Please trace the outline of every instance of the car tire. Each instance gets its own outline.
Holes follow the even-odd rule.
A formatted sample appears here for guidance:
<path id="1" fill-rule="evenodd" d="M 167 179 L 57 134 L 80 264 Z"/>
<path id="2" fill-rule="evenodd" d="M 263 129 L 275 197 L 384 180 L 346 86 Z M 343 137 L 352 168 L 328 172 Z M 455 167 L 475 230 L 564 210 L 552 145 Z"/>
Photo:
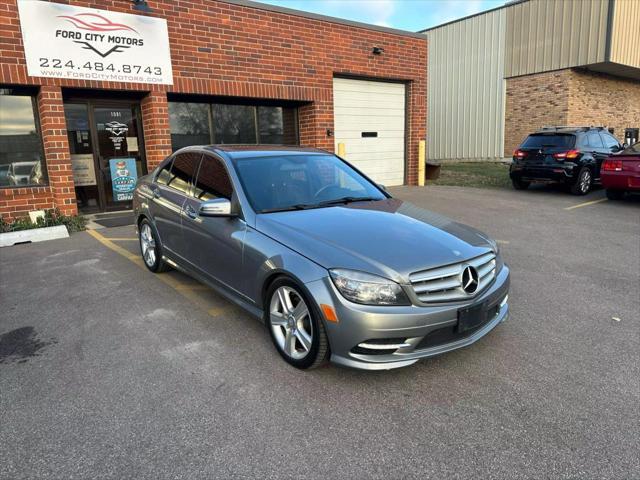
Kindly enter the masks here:
<path id="1" fill-rule="evenodd" d="M 143 262 L 148 269 L 155 273 L 161 273 L 170 269 L 169 265 L 162 259 L 162 247 L 157 234 L 152 224 L 146 219 L 144 219 L 140 222 L 138 230 L 139 242 Z"/>
<path id="2" fill-rule="evenodd" d="M 593 176 L 590 169 L 587 167 L 583 167 L 580 171 L 575 182 L 570 189 L 571 193 L 575 195 L 586 195 L 591 189 L 593 182 Z"/>
<path id="3" fill-rule="evenodd" d="M 271 283 L 265 296 L 264 315 L 265 322 L 275 347 L 284 360 L 294 367 L 301 369 L 310 369 L 319 367 L 326 362 L 329 350 L 329 344 L 319 309 L 298 284 L 287 277 L 280 277 Z"/>
<path id="4" fill-rule="evenodd" d="M 523 181 L 519 179 L 513 178 L 512 179 L 512 184 L 515 190 L 525 190 L 529 188 L 531 182 Z"/>
<path id="5" fill-rule="evenodd" d="M 606 197 L 610 200 L 619 200 L 623 199 L 625 195 L 625 191 L 621 190 L 610 189 L 606 189 Z"/>

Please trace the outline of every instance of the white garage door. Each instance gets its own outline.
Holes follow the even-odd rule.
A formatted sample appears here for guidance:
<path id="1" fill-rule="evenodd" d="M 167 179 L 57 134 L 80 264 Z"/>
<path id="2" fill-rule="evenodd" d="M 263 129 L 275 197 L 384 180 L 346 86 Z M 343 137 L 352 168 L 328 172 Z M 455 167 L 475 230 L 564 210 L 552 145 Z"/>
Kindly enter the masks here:
<path id="1" fill-rule="evenodd" d="M 404 184 L 405 150 L 405 84 L 336 78 L 333 83 L 334 89 L 334 123 L 336 150 L 339 143 L 345 143 L 346 159 L 375 181 L 387 186 Z"/>

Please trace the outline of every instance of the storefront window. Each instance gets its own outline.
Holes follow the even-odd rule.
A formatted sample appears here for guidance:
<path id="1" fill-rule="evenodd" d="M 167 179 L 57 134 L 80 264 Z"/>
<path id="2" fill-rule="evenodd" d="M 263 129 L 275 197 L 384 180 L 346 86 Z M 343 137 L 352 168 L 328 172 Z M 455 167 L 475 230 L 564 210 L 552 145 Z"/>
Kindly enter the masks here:
<path id="1" fill-rule="evenodd" d="M 298 144 L 297 113 L 295 108 L 275 106 L 236 105 L 181 102 L 169 102 L 169 110 L 172 147 L 173 151 L 186 146 L 208 144 L 212 143 L 221 144 L 275 144 L 294 145 Z"/>
<path id="2" fill-rule="evenodd" d="M 275 107 L 267 106 L 257 106 L 258 118 L 259 143 L 264 144 L 270 144 L 293 145 L 297 144 L 297 128 L 296 110 L 292 108 Z"/>
<path id="3" fill-rule="evenodd" d="M 260 142 L 266 144 L 283 144 L 283 109 L 280 107 L 258 107 L 258 119 Z"/>
<path id="4" fill-rule="evenodd" d="M 255 107 L 242 105 L 213 105 L 213 120 L 215 131 L 215 143 L 222 144 L 257 144 L 256 130 Z"/>
<path id="5" fill-rule="evenodd" d="M 46 184 L 46 170 L 39 130 L 36 119 L 35 97 L 31 94 L 10 88 L 6 89 L 0 88 L 0 187 L 13 187 L 36 186 Z"/>
<path id="6" fill-rule="evenodd" d="M 170 128 L 172 145 L 174 151 L 185 146 L 209 144 L 212 143 L 210 136 L 210 117 L 209 112 L 210 106 L 205 104 L 178 102 L 169 102 L 169 109 Z"/>

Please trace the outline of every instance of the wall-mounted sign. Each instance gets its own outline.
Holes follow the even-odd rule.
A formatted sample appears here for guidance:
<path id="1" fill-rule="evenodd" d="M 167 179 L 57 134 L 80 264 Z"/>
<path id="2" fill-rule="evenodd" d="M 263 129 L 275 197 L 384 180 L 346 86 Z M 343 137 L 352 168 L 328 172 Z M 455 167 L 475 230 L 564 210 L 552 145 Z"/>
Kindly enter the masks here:
<path id="1" fill-rule="evenodd" d="M 109 160 L 113 195 L 113 201 L 129 201 L 133 199 L 133 193 L 135 189 L 137 178 L 136 162 L 134 158 L 114 158 Z"/>
<path id="2" fill-rule="evenodd" d="M 18 0 L 18 5 L 27 67 L 29 76 L 121 82 L 173 84 L 167 24 L 166 20 L 144 16 L 120 13 L 35 0 Z"/>
<path id="3" fill-rule="evenodd" d="M 93 154 L 72 154 L 71 159 L 74 182 L 75 186 L 85 186 L 96 185 L 95 165 L 94 162 Z"/>

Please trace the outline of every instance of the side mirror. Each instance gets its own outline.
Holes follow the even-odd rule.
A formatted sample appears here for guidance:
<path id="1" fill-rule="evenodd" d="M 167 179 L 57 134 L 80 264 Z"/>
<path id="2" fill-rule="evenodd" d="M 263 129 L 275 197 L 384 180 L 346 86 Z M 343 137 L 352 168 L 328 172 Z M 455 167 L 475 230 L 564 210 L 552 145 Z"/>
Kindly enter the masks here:
<path id="1" fill-rule="evenodd" d="M 626 142 L 622 144 L 622 149 L 625 149 L 629 147 L 629 144 Z"/>
<path id="2" fill-rule="evenodd" d="M 218 198 L 203 202 L 199 209 L 199 215 L 203 217 L 230 217 L 236 215 L 232 212 L 231 203 L 229 199 L 223 198 Z"/>

